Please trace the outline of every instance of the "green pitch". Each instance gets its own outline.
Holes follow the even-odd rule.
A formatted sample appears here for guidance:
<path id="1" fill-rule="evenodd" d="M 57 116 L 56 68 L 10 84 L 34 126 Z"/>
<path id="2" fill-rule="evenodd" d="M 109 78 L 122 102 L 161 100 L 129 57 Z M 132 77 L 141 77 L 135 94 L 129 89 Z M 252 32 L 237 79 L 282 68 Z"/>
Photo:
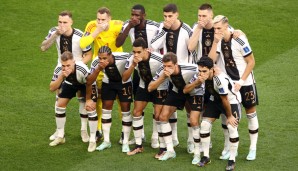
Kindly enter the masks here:
<path id="1" fill-rule="evenodd" d="M 135 3 L 131 1 L 120 0 L 116 1 L 61 1 L 57 0 L 47 1 L 38 1 L 30 0 L 26 1 L 13 0 L 1 2 L 0 9 L 1 18 L 0 23 L 0 54 L 1 58 L 0 101 L 0 170 L 200 170 L 224 170 L 227 161 L 218 160 L 223 144 L 223 136 L 220 121 L 214 122 L 212 136 L 213 147 L 210 154 L 212 163 L 205 168 L 201 168 L 191 165 L 192 156 L 186 152 L 187 130 L 185 112 L 179 112 L 178 123 L 180 146 L 176 148 L 177 158 L 163 163 L 152 158 L 157 151 L 150 147 L 150 142 L 152 123 L 152 105 L 148 106 L 145 117 L 145 129 L 147 140 L 144 153 L 132 156 L 121 153 L 121 146 L 117 144 L 121 131 L 120 120 L 117 113 L 113 111 L 113 123 L 111 133 L 112 148 L 101 152 L 87 153 L 88 144 L 82 144 L 80 136 L 80 121 L 77 102 L 75 97 L 67 109 L 66 138 L 66 143 L 57 147 L 50 147 L 48 138 L 55 130 L 54 103 L 55 95 L 49 91 L 49 84 L 57 59 L 56 49 L 53 47 L 43 54 L 40 50 L 40 45 L 50 28 L 57 24 L 57 16 L 59 12 L 66 9 L 73 12 L 74 27 L 83 30 L 88 21 L 95 19 L 97 9 L 102 6 L 106 6 L 111 9 L 113 18 L 126 21 L 130 16 L 130 9 Z M 254 1 L 239 0 L 239 1 L 225 0 L 227 1 L 209 1 L 213 6 L 215 15 L 222 14 L 228 17 L 231 25 L 236 29 L 240 29 L 247 35 L 255 56 L 256 64 L 254 72 L 256 77 L 260 103 L 258 107 L 258 116 L 260 125 L 257 157 L 255 161 L 249 162 L 245 160 L 249 146 L 249 139 L 246 118 L 244 114 L 239 126 L 240 136 L 239 154 L 237 158 L 236 170 L 246 171 L 257 170 L 297 170 L 298 150 L 297 143 L 298 99 L 297 87 L 298 76 L 296 66 L 298 62 L 297 2 L 293 0 L 283 1 L 272 0 Z M 197 8 L 203 1 L 184 0 L 175 2 L 178 6 L 180 13 L 180 19 L 191 26 L 197 19 Z M 157 21 L 162 21 L 162 7 L 169 1 L 161 0 L 145 0 L 141 2 L 146 8 L 147 18 Z M 131 50 L 130 39 L 127 39 L 124 47 L 126 52 Z"/>

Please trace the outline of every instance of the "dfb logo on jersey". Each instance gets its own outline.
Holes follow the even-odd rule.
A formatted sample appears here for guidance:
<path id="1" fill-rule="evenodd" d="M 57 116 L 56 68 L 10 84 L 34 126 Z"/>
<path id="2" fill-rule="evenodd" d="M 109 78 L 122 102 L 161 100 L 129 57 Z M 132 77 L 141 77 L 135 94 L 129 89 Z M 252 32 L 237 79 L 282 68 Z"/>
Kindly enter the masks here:
<path id="1" fill-rule="evenodd" d="M 249 46 L 248 48 L 247 46 L 243 48 L 244 52 L 246 53 L 250 51 Z"/>
<path id="2" fill-rule="evenodd" d="M 224 93 L 224 89 L 223 88 L 219 88 L 219 93 Z"/>

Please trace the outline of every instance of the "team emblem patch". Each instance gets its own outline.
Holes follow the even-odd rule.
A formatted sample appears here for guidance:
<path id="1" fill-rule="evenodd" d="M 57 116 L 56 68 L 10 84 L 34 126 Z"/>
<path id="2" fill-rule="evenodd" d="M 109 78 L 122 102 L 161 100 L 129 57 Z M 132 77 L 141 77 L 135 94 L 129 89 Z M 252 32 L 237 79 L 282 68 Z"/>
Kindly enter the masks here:
<path id="1" fill-rule="evenodd" d="M 211 44 L 211 39 L 206 39 L 205 44 L 206 46 L 210 46 Z"/>
<path id="2" fill-rule="evenodd" d="M 224 93 L 224 89 L 223 88 L 219 88 L 219 93 Z"/>
<path id="3" fill-rule="evenodd" d="M 250 51 L 249 46 L 248 48 L 247 46 L 243 48 L 244 52 L 246 53 Z"/>

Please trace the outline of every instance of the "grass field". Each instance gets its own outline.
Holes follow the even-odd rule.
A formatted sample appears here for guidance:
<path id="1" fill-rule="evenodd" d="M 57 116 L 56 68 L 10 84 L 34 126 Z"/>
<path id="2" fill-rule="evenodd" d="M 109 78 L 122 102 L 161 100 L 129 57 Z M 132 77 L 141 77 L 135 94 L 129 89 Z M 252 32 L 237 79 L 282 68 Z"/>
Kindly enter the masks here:
<path id="1" fill-rule="evenodd" d="M 204 168 L 200 168 L 191 165 L 192 156 L 186 152 L 187 130 L 185 112 L 179 112 L 179 134 L 180 146 L 176 148 L 177 158 L 163 163 L 152 158 L 156 151 L 151 149 L 149 140 L 151 135 L 152 111 L 150 104 L 146 111 L 145 122 L 145 129 L 147 138 L 144 154 L 129 157 L 121 153 L 121 146 L 117 144 L 121 129 L 119 115 L 114 113 L 112 130 L 111 134 L 112 148 L 102 152 L 87 153 L 87 144 L 82 144 L 80 137 L 80 122 L 77 102 L 74 98 L 67 109 L 66 144 L 54 148 L 49 146 L 48 137 L 55 131 L 54 103 L 55 95 L 49 92 L 49 84 L 57 59 L 56 49 L 53 47 L 45 53 L 41 52 L 39 47 L 49 29 L 57 23 L 57 16 L 60 11 L 67 9 L 72 11 L 74 16 L 74 27 L 84 30 L 87 21 L 95 19 L 97 9 L 102 6 L 110 7 L 114 19 L 127 20 L 130 15 L 130 9 L 136 2 L 122 0 L 114 1 L 73 1 L 67 0 L 37 1 L 33 0 L 23 1 L 12 0 L 1 2 L 0 11 L 1 16 L 0 25 L 0 46 L 1 64 L 0 95 L 0 170 L 161 170 L 224 170 L 227 161 L 218 160 L 223 144 L 223 136 L 219 121 L 213 125 L 211 159 L 213 163 Z M 298 38 L 297 4 L 296 0 L 279 1 L 275 0 L 251 1 L 241 0 L 235 1 L 228 0 L 224 1 L 209 1 L 214 7 L 215 15 L 222 14 L 226 15 L 233 27 L 241 29 L 248 37 L 256 59 L 256 66 L 254 71 L 256 76 L 260 103 L 258 107 L 258 116 L 260 124 L 257 160 L 250 162 L 245 160 L 248 151 L 249 143 L 246 117 L 242 119 L 240 125 L 240 143 L 236 169 L 243 171 L 260 170 L 298 170 L 298 138 L 297 134 L 298 108 L 298 88 L 297 84 L 298 78 L 296 66 L 298 62 Z M 179 7 L 181 20 L 191 25 L 197 20 L 197 8 L 203 1 L 183 0 L 185 1 L 174 1 Z M 147 18 L 158 21 L 162 21 L 162 7 L 169 1 L 163 0 L 155 1 L 143 0 L 142 4 L 146 7 Z M 128 39 L 124 47 L 126 51 L 131 51 Z"/>

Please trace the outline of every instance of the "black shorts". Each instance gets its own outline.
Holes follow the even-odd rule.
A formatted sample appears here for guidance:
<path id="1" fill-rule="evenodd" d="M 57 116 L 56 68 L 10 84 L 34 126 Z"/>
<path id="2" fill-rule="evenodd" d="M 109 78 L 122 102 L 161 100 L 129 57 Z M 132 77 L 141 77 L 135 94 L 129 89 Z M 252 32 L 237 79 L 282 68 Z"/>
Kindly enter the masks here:
<path id="1" fill-rule="evenodd" d="M 177 93 L 172 90 L 171 89 L 164 103 L 164 105 L 170 106 L 174 106 L 177 107 L 178 110 L 183 110 L 185 105 L 186 99 L 187 94 L 186 96 L 182 91 L 180 91 Z"/>
<path id="2" fill-rule="evenodd" d="M 203 114 L 203 117 L 214 118 L 218 119 L 220 116 L 220 114 L 224 114 L 226 115 L 225 109 L 223 108 L 222 103 L 218 102 L 215 102 L 210 100 L 206 105 L 206 108 Z M 233 116 L 239 119 L 241 118 L 241 108 L 240 104 L 231 104 L 230 103 Z"/>
<path id="3" fill-rule="evenodd" d="M 256 85 L 254 84 L 247 86 L 242 86 L 240 90 L 241 95 L 242 99 L 242 105 L 246 108 L 250 108 L 254 106 L 258 105 L 259 101 L 258 103 L 258 97 L 256 87 Z"/>
<path id="4" fill-rule="evenodd" d="M 124 84 L 120 83 L 116 83 L 110 82 L 112 83 L 106 83 L 102 82 L 101 97 L 102 100 L 115 100 L 117 95 L 119 97 L 119 101 L 122 102 L 132 102 L 132 83 L 130 82 Z"/>
<path id="5" fill-rule="evenodd" d="M 136 92 L 136 95 L 134 100 L 137 101 L 141 101 L 152 102 L 154 104 L 158 104 L 163 105 L 164 102 L 166 98 L 168 93 L 167 90 L 155 90 L 151 92 L 148 92 L 148 89 L 143 88 L 139 87 L 138 88 Z"/>
<path id="6" fill-rule="evenodd" d="M 204 100 L 202 99 L 204 99 L 202 95 L 197 95 L 193 96 L 187 96 L 187 101 L 191 108 L 191 111 L 197 111 L 202 112 L 203 108 Z"/>
<path id="7" fill-rule="evenodd" d="M 85 84 L 77 85 L 71 85 L 64 82 L 61 85 L 61 91 L 58 96 L 60 98 L 66 98 L 71 99 L 76 96 L 77 91 L 80 91 L 81 97 L 85 97 L 86 95 L 86 88 Z"/>

